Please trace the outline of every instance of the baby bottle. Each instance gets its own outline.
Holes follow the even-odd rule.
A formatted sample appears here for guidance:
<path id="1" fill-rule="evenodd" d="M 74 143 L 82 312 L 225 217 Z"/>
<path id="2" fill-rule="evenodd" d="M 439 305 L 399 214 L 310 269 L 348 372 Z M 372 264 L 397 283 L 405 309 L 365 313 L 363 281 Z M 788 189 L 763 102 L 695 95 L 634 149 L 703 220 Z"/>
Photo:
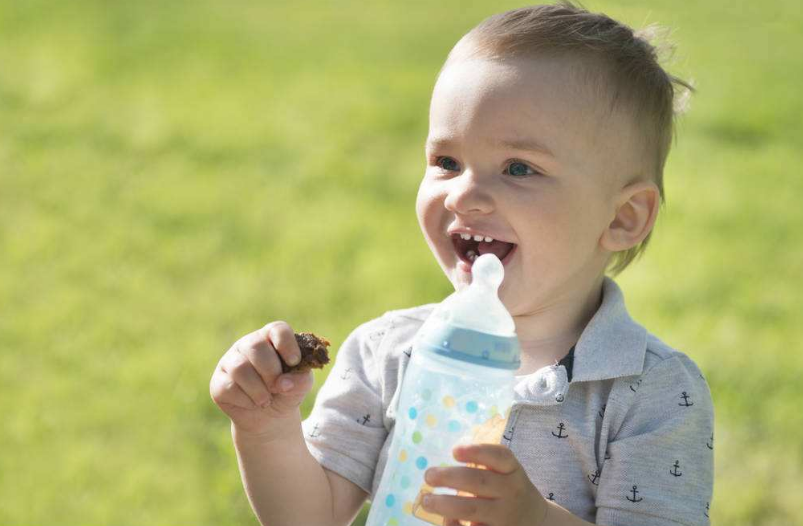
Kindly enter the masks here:
<path id="1" fill-rule="evenodd" d="M 483 254 L 472 264 L 472 281 L 470 285 L 452 294 L 437 306 L 416 335 L 411 358 L 402 383 L 388 459 L 367 520 L 367 526 L 420 526 L 428 524 L 443 525 L 443 517 L 425 511 L 420 503 L 426 493 L 457 494 L 455 490 L 429 487 L 423 479 L 427 467 L 459 465 L 452 455 L 452 448 L 459 444 L 500 443 L 514 398 L 514 375 L 520 364 L 520 351 L 514 321 L 498 297 L 497 292 L 504 276 L 504 266 L 494 254 Z"/>

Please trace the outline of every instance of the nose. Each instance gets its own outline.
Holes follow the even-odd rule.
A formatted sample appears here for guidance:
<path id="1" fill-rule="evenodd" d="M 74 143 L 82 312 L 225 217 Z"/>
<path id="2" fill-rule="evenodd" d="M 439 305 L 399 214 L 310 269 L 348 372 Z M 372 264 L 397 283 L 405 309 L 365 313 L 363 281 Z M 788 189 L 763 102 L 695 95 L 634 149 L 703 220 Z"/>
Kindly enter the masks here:
<path id="1" fill-rule="evenodd" d="M 451 179 L 447 190 L 447 194 L 444 204 L 445 208 L 451 212 L 459 214 L 480 213 L 489 213 L 493 208 L 493 200 L 487 184 L 489 183 L 481 181 L 477 174 L 472 171 L 466 170 L 460 175 Z"/>

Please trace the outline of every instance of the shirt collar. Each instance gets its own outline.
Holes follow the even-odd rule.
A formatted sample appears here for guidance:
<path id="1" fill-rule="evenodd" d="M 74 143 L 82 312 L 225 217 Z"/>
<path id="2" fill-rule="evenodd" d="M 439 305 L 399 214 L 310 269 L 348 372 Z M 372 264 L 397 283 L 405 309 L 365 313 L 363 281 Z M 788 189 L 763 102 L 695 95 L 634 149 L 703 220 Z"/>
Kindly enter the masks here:
<path id="1" fill-rule="evenodd" d="M 641 374 L 643 368 L 646 351 L 647 330 L 630 318 L 626 308 L 622 291 L 612 278 L 605 276 L 603 283 L 602 303 L 582 333 L 574 349 L 572 377 L 572 382 L 591 381 L 610 379 Z"/>

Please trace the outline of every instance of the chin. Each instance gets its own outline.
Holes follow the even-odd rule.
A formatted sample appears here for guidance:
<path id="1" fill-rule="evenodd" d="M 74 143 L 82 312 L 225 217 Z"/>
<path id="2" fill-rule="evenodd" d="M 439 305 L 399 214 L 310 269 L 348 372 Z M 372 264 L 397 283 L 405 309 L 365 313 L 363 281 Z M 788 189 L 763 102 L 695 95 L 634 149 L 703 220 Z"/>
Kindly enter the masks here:
<path id="1" fill-rule="evenodd" d="M 444 267 L 445 273 L 450 282 L 453 286 L 456 291 L 470 284 L 470 280 L 466 280 L 465 278 L 461 276 L 462 273 L 454 265 L 448 267 Z"/>
<path id="2" fill-rule="evenodd" d="M 450 261 L 438 258 L 439 265 L 446 276 L 456 291 L 470 284 L 471 277 L 466 275 L 457 267 L 458 261 Z"/>

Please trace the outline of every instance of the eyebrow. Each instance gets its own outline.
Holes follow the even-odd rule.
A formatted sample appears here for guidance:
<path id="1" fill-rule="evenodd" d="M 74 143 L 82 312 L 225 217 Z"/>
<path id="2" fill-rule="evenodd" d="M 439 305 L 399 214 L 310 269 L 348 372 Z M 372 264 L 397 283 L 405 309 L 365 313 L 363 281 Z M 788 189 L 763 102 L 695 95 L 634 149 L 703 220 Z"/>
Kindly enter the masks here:
<path id="1" fill-rule="evenodd" d="M 550 149 L 541 143 L 530 139 L 513 138 L 511 139 L 496 139 L 488 142 L 493 146 L 499 148 L 513 149 L 517 150 L 543 154 L 553 157 L 555 156 Z M 427 141 L 425 147 L 428 150 L 451 146 L 454 142 L 450 137 L 437 137 Z"/>

